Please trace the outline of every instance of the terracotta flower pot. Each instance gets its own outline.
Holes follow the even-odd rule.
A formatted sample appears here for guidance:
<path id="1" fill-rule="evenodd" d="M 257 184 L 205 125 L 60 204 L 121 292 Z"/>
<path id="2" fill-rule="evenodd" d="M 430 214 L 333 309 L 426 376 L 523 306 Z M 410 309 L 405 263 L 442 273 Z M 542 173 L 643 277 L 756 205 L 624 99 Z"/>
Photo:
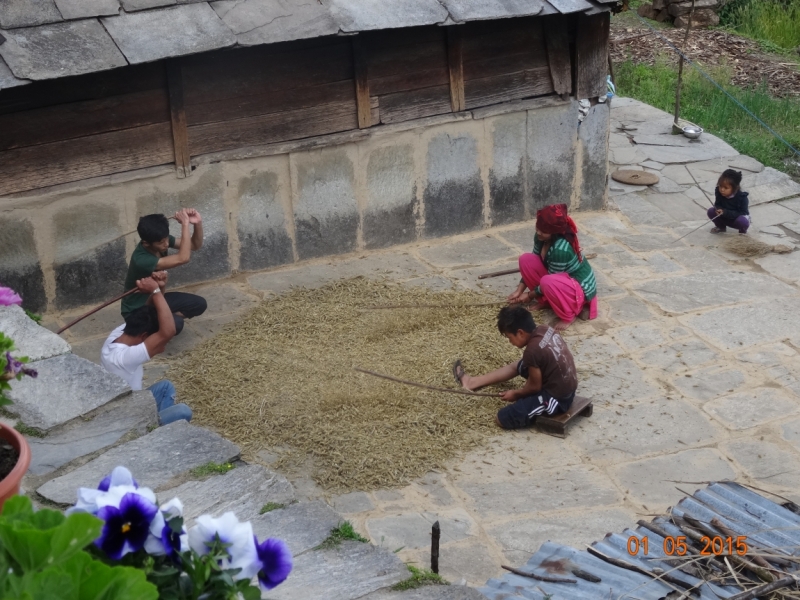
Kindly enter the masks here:
<path id="1" fill-rule="evenodd" d="M 0 425 L 0 439 L 4 440 L 10 444 L 18 453 L 18 460 L 15 466 L 9 474 L 4 479 L 0 480 L 0 511 L 5 501 L 19 492 L 21 480 L 28 469 L 31 459 L 31 453 L 29 445 L 23 436 L 14 429 L 5 425 Z"/>

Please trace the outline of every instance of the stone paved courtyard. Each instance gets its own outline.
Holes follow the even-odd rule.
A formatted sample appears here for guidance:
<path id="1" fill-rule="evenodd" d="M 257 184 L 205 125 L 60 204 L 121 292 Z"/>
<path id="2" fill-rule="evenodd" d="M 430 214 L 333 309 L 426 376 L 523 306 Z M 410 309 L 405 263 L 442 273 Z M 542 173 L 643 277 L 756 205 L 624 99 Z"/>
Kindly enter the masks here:
<path id="1" fill-rule="evenodd" d="M 800 183 L 741 154 L 708 133 L 696 142 L 668 134 L 671 116 L 638 102 L 617 98 L 612 106 L 611 165 L 652 170 L 662 179 L 651 189 L 609 182 L 609 211 L 574 213 L 585 251 L 598 254 L 592 261 L 599 280 L 600 316 L 596 321 L 575 324 L 566 334 L 582 375 L 578 392 L 595 398 L 594 416 L 577 422 L 562 440 L 533 431 L 499 432 L 489 445 L 401 489 L 330 497 L 303 476 L 291 477 L 300 498 L 327 502 L 376 545 L 395 551 L 402 560 L 427 567 L 431 524 L 438 519 L 442 527 L 441 572 L 449 581 L 481 585 L 501 573 L 500 564 L 520 565 L 548 539 L 580 548 L 610 531 L 619 531 L 647 515 L 662 511 L 703 482 L 731 478 L 800 501 L 800 320 L 796 315 L 800 294 L 800 252 L 746 260 L 720 249 L 723 236 L 710 235 L 707 226 L 681 240 L 677 239 L 703 223 L 717 177 L 728 166 L 744 171 L 743 188 L 750 192 L 754 236 L 769 243 L 800 244 Z M 147 366 L 147 384 L 161 378 L 175 355 L 212 336 L 262 298 L 298 286 L 316 287 L 339 277 L 383 274 L 412 286 L 486 288 L 504 296 L 515 286 L 515 275 L 477 282 L 477 274 L 516 266 L 516 256 L 532 246 L 533 221 L 379 252 L 311 262 L 299 267 L 249 274 L 192 288 L 208 299 L 208 313 L 189 322 L 165 355 Z M 97 362 L 104 336 L 120 322 L 118 308 L 110 307 L 72 329 L 65 337 L 76 354 Z M 73 313 L 46 316 L 51 330 L 75 317 Z M 465 327 L 495 327 L 495 323 L 465 323 Z M 271 456 L 260 456 L 268 468 Z"/>

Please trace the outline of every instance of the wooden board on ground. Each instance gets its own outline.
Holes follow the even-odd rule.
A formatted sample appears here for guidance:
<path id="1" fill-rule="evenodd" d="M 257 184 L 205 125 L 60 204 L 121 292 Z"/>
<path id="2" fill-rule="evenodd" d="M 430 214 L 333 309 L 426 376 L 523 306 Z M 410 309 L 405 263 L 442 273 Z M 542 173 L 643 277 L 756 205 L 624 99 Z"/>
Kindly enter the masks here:
<path id="1" fill-rule="evenodd" d="M 570 408 L 566 413 L 546 417 L 542 416 L 537 417 L 536 422 L 537 427 L 547 433 L 561 437 L 565 437 L 566 428 L 569 423 L 578 416 L 590 417 L 593 412 L 593 408 L 592 399 L 576 395 Z"/>

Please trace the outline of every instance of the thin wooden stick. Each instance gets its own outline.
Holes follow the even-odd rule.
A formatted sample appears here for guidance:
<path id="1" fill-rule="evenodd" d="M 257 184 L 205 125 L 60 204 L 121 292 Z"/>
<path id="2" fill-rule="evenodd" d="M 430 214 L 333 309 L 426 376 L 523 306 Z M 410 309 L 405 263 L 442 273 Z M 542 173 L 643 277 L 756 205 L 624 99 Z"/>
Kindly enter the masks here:
<path id="1" fill-rule="evenodd" d="M 708 224 L 713 222 L 714 220 L 723 215 L 716 215 L 716 216 L 703 223 L 699 226 L 686 234 L 683 236 L 673 241 L 672 243 L 676 243 L 676 242 L 681 240 L 688 236 L 697 231 Z"/>
<path id="2" fill-rule="evenodd" d="M 682 53 L 679 60 L 678 78 L 677 80 L 674 119 L 675 126 L 678 126 L 678 121 L 680 116 L 681 94 L 684 58 Z M 684 52 L 687 43 L 691 27 L 695 6 L 695 0 L 692 0 L 691 8 L 687 22 L 686 30 L 684 38 L 683 46 Z"/>
<path id="3" fill-rule="evenodd" d="M 478 303 L 455 305 L 427 304 L 404 305 L 400 304 L 396 305 L 385 305 L 366 307 L 362 309 L 365 310 L 403 309 L 417 309 L 424 308 L 445 309 L 494 306 L 503 305 L 507 304 L 507 301 L 495 301 L 497 302 Z"/>
<path id="4" fill-rule="evenodd" d="M 489 273 L 480 275 L 478 277 L 479 280 L 501 276 L 506 275 L 512 274 L 519 273 L 519 268 L 514 268 L 516 269 L 511 269 L 494 272 Z"/>
<path id="5" fill-rule="evenodd" d="M 133 288 L 123 293 L 102 304 L 82 315 L 58 330 L 56 333 L 60 334 L 74 325 L 109 305 L 114 303 L 129 295 L 138 291 L 138 288 Z"/>
<path id="6" fill-rule="evenodd" d="M 355 371 L 373 376 L 395 382 L 424 389 L 465 395 L 497 398 L 501 395 L 497 393 L 488 393 L 474 392 L 466 390 L 462 390 L 432 386 L 398 378 L 357 367 L 353 367 Z"/>
<path id="7" fill-rule="evenodd" d="M 505 565 L 501 565 L 501 568 L 517 575 L 545 582 L 556 583 L 577 583 L 577 580 L 568 578 L 560 578 L 540 576 L 530 572 L 521 570 L 511 567 Z"/>
<path id="8" fill-rule="evenodd" d="M 786 588 L 797 582 L 794 576 L 788 576 L 763 585 L 762 585 L 745 592 L 728 597 L 728 600 L 752 600 L 758 597 L 779 589 Z"/>

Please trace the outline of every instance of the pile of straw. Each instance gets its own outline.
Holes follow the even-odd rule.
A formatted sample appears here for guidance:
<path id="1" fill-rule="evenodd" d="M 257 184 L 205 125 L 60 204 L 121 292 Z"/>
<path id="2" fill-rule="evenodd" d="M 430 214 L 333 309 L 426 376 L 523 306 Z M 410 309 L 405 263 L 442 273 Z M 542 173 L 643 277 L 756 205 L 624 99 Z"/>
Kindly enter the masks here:
<path id="1" fill-rule="evenodd" d="M 191 406 L 199 423 L 212 427 L 241 446 L 249 459 L 263 448 L 280 455 L 276 467 L 292 470 L 310 468 L 313 479 L 325 489 L 337 491 L 366 490 L 402 485 L 481 443 L 498 432 L 493 417 L 503 402 L 498 399 L 457 395 L 418 389 L 356 373 L 354 365 L 431 385 L 457 387 L 450 370 L 454 359 L 461 358 L 468 373 L 484 372 L 520 358 L 520 353 L 496 330 L 496 314 L 501 306 L 457 307 L 496 299 L 481 293 L 462 291 L 434 292 L 426 289 L 358 278 L 328 285 L 318 290 L 297 290 L 264 302 L 216 337 L 204 342 L 173 364 L 170 373 L 181 398 Z M 385 304 L 431 304 L 452 306 L 444 309 L 363 310 L 367 307 Z M 502 388 L 522 385 L 520 379 Z"/>
<path id="2" fill-rule="evenodd" d="M 788 253 L 793 249 L 789 246 L 780 244 L 776 245 L 771 245 L 746 235 L 736 235 L 725 240 L 724 246 L 726 250 L 743 257 L 755 257 L 764 256 L 771 253 L 775 253 L 779 254 Z"/>

